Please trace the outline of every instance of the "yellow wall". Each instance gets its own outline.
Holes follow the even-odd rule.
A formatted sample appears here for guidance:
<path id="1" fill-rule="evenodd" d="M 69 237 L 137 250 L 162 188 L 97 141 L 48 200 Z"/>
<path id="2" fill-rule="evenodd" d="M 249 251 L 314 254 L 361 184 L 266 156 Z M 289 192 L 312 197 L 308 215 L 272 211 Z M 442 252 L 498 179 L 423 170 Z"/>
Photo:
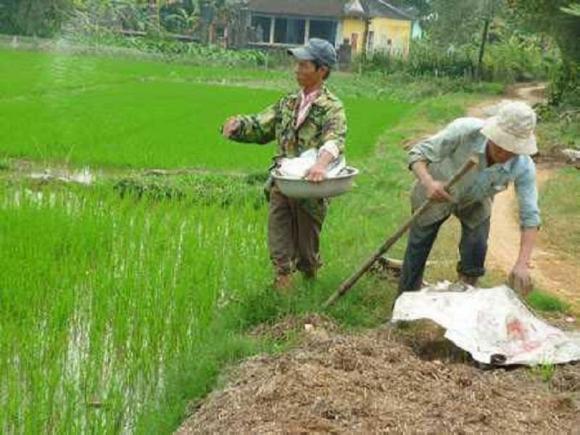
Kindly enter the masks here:
<path id="1" fill-rule="evenodd" d="M 348 18 L 343 20 L 342 24 L 343 26 L 343 32 L 344 38 L 349 38 L 352 33 L 358 33 L 362 34 L 364 31 L 364 23 L 362 19 L 356 19 Z"/>
<path id="2" fill-rule="evenodd" d="M 407 56 L 409 49 L 409 45 L 411 37 L 411 21 L 397 20 L 386 18 L 374 18 L 371 22 L 369 30 L 374 33 L 373 40 L 373 51 L 385 51 L 389 50 L 394 53 L 399 53 Z M 352 33 L 358 34 L 358 43 L 356 52 L 360 53 L 362 49 L 362 42 L 364 35 L 364 22 L 359 19 L 350 19 L 344 19 L 342 25 L 343 39 L 347 37 L 350 41 Z M 388 40 L 391 40 L 391 46 L 388 45 Z"/>
<path id="3" fill-rule="evenodd" d="M 357 53 L 360 53 L 364 36 L 364 29 L 365 27 L 363 19 L 356 19 L 348 18 L 343 20 L 342 25 L 342 38 L 339 43 L 343 43 L 343 39 L 348 39 L 352 45 L 352 35 L 353 33 L 358 35 Z"/>
<path id="4" fill-rule="evenodd" d="M 391 41 L 391 45 L 390 50 L 395 53 L 407 56 L 411 37 L 411 21 L 395 20 L 387 18 L 376 18 L 372 20 L 369 30 L 374 32 L 374 39 L 373 50 L 378 51 L 390 49 L 386 42 L 390 39 Z"/>

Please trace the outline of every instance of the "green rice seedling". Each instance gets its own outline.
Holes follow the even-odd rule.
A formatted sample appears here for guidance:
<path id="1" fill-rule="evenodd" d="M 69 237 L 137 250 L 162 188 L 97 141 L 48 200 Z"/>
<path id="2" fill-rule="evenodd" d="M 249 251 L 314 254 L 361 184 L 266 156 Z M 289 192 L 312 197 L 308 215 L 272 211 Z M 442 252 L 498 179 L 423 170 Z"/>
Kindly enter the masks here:
<path id="1" fill-rule="evenodd" d="M 40 53 L 25 53 L 0 50 L 0 59 L 9 67 L 0 72 L 0 83 L 9 83 L 0 87 L 0 148 L 0 152 L 6 155 L 81 165 L 142 168 L 168 168 L 183 167 L 253 171 L 266 170 L 275 151 L 274 146 L 245 146 L 227 141 L 218 134 L 222 123 L 230 115 L 257 112 L 278 100 L 283 92 L 265 89 L 198 83 L 206 72 L 181 65 L 167 65 L 135 60 L 114 60 L 103 58 Z M 382 131 L 396 123 L 410 110 L 408 104 L 385 100 L 346 97 L 345 102 L 349 123 L 348 145 L 350 158 L 369 156 Z M 242 70 L 237 77 L 233 71 L 214 70 L 215 77 L 228 76 L 243 80 L 248 73 Z M 294 91 L 295 84 L 289 83 L 284 91 Z"/>
<path id="2" fill-rule="evenodd" d="M 74 193 L 49 189 L 34 191 L 23 188 L 3 191 L 0 213 L 0 261 L 3 272 L 0 278 L 0 367 L 3 373 L 0 400 L 0 428 L 9 432 L 24 428 L 30 432 L 94 430 L 113 431 L 131 428 L 142 404 L 158 396 L 164 387 L 166 367 L 185 352 L 193 352 L 205 336 L 221 300 L 243 296 L 245 289 L 264 284 L 267 258 L 263 244 L 264 212 L 251 207 L 238 206 L 235 211 L 227 212 L 220 206 L 194 207 L 186 203 L 121 200 L 112 192 L 97 189 Z"/>

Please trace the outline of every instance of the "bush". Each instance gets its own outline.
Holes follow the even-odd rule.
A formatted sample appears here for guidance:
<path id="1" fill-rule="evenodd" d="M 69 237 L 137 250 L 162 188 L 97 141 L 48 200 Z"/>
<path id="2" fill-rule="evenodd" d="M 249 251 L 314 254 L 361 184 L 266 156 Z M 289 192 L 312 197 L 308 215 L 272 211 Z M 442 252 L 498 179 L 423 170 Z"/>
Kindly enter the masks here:
<path id="1" fill-rule="evenodd" d="M 259 50 L 229 50 L 219 47 L 203 45 L 199 43 L 178 41 L 167 35 L 125 36 L 108 31 L 97 33 L 77 33 L 71 32 L 67 34 L 67 40 L 99 52 L 105 47 L 113 47 L 133 50 L 137 54 L 149 54 L 161 56 L 167 60 L 173 60 L 196 64 L 210 64 L 216 66 L 241 67 L 261 67 L 267 65 L 269 54 Z"/>
<path id="2" fill-rule="evenodd" d="M 549 103 L 554 106 L 559 106 L 565 110 L 570 107 L 575 108 L 580 107 L 580 64 L 569 61 L 567 62 L 561 62 L 558 67 L 553 69 L 549 90 Z"/>
<path id="3" fill-rule="evenodd" d="M 199 205 L 218 205 L 222 207 L 238 206 L 251 204 L 256 209 L 262 207 L 264 203 L 263 183 L 261 179 L 261 174 L 254 174 L 250 176 L 231 176 L 212 174 L 192 174 L 163 176 L 159 175 L 140 175 L 121 179 L 115 183 L 114 190 L 122 197 L 130 196 L 139 199 L 145 199 L 159 201 L 169 200 L 178 201 L 187 201 L 192 204 Z"/>
<path id="4" fill-rule="evenodd" d="M 476 75 L 477 67 L 477 60 L 479 47 L 474 43 L 443 49 L 437 46 L 428 40 L 413 41 L 407 58 L 382 52 L 375 53 L 364 61 L 359 57 L 355 62 L 355 66 L 364 71 L 380 71 L 386 74 L 401 73 L 407 74 L 413 77 L 440 77 L 473 79 Z M 536 37 L 511 36 L 498 42 L 488 44 L 483 62 L 482 79 L 489 81 L 497 81 L 508 83 L 525 80 L 545 80 L 559 66 L 558 55 L 554 50 L 543 48 L 541 39 Z"/>
<path id="5" fill-rule="evenodd" d="M 415 77 L 427 76 L 444 77 L 472 77 L 476 68 L 470 52 L 464 48 L 457 49 L 451 48 L 445 51 L 436 47 L 427 40 L 422 41 L 414 41 L 410 49 L 409 56 L 405 58 L 400 55 L 383 52 L 376 52 L 369 56 L 364 60 L 359 56 L 355 61 L 355 65 L 365 71 L 381 71 L 388 74 L 399 72 L 405 73 Z M 364 61 L 364 65 L 360 64 Z"/>
<path id="6" fill-rule="evenodd" d="M 72 5 L 69 0 L 4 0 L 0 2 L 0 33 L 15 34 L 27 36 L 50 37 L 57 33 L 71 9 Z"/>
<path id="7" fill-rule="evenodd" d="M 412 44 L 406 67 L 413 76 L 422 76 L 429 75 L 451 77 L 470 77 L 474 75 L 475 69 L 475 64 L 473 60 L 473 56 L 468 47 L 461 47 L 459 48 L 451 47 L 445 51 L 436 48 L 427 41 L 423 41 Z"/>
<path id="8" fill-rule="evenodd" d="M 548 78 L 551 70 L 555 68 L 558 63 L 557 55 L 551 51 L 544 52 L 539 38 L 521 38 L 517 36 L 513 36 L 503 41 L 488 46 L 484 60 L 484 66 L 485 74 L 495 80 L 500 80 L 506 82 L 511 82 L 529 80 L 543 80 Z"/>

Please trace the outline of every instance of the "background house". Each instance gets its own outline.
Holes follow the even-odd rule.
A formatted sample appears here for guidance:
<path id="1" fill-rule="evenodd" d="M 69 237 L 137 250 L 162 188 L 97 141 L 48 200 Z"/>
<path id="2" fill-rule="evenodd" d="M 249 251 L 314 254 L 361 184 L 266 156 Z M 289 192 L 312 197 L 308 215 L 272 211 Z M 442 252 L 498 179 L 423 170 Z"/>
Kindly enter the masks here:
<path id="1" fill-rule="evenodd" d="M 367 53 L 380 52 L 386 52 L 392 54 L 408 55 L 413 21 L 410 15 L 382 0 L 351 0 L 345 4 L 342 33 L 343 31 L 343 39 L 348 40 L 355 53 L 362 53 L 366 31 L 368 32 L 366 40 L 366 49 Z"/>
<path id="2" fill-rule="evenodd" d="M 326 39 L 338 47 L 344 43 L 350 44 L 354 53 L 362 53 L 366 31 L 367 52 L 382 51 L 407 55 L 412 31 L 413 18 L 403 11 L 382 0 L 248 0 L 247 5 L 249 18 L 254 34 L 252 45 L 257 46 L 271 47 L 302 44 L 310 38 L 315 37 Z"/>
<path id="3" fill-rule="evenodd" d="M 251 26 L 255 29 L 257 34 L 256 43 L 264 45 L 291 45 L 302 44 L 310 38 L 315 37 L 325 39 L 337 45 L 341 42 L 341 33 L 340 29 L 344 8 L 344 0 L 322 0 L 318 1 L 298 0 L 249 0 L 248 7 L 251 17 Z"/>

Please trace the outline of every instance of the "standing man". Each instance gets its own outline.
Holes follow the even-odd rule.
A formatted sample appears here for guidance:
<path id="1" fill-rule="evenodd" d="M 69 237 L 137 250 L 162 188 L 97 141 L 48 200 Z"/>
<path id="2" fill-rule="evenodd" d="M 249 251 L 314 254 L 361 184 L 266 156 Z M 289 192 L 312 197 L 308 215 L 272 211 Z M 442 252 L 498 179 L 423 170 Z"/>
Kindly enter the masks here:
<path id="1" fill-rule="evenodd" d="M 324 83 L 337 63 L 335 48 L 328 42 L 320 39 L 311 39 L 306 46 L 289 50 L 296 60 L 295 71 L 296 79 L 301 90 L 286 96 L 257 115 L 236 116 L 227 120 L 223 128 L 224 137 L 239 142 L 266 144 L 276 139 L 278 146 L 278 157 L 297 157 L 309 148 L 318 150 L 318 159 L 305 176 L 311 183 L 324 180 L 328 165 L 340 156 L 344 149 L 347 126 L 342 102 L 328 90 Z M 282 194 L 274 183 L 267 186 L 269 197 L 268 243 L 270 254 L 276 273 L 275 288 L 282 290 L 292 287 L 292 276 L 296 269 L 300 270 L 307 279 L 314 279 L 321 264 L 319 252 L 319 239 L 327 209 L 327 199 L 292 199 Z"/>
<path id="2" fill-rule="evenodd" d="M 514 183 L 518 199 L 521 234 L 519 255 L 509 276 L 509 285 L 525 295 L 531 291 L 532 285 L 529 270 L 529 264 L 540 222 L 535 166 L 530 156 L 538 152 L 534 132 L 536 121 L 536 114 L 527 104 L 519 102 L 508 102 L 503 105 L 496 116 L 485 121 L 475 118 L 465 118 L 457 119 L 436 135 L 413 147 L 409 154 L 409 165 L 417 179 L 412 195 L 412 208 L 416 209 L 426 198 L 437 201 L 411 228 L 398 292 L 418 290 L 421 286 L 426 262 L 441 225 L 453 214 L 460 220 L 462 231 L 459 248 L 460 258 L 457 268 L 459 280 L 471 285 L 476 285 L 478 278 L 484 275 L 493 196 L 506 189 L 510 181 Z M 480 168 L 469 173 L 457 186 L 453 195 L 445 192 L 444 183 L 473 155 L 477 155 Z"/>

